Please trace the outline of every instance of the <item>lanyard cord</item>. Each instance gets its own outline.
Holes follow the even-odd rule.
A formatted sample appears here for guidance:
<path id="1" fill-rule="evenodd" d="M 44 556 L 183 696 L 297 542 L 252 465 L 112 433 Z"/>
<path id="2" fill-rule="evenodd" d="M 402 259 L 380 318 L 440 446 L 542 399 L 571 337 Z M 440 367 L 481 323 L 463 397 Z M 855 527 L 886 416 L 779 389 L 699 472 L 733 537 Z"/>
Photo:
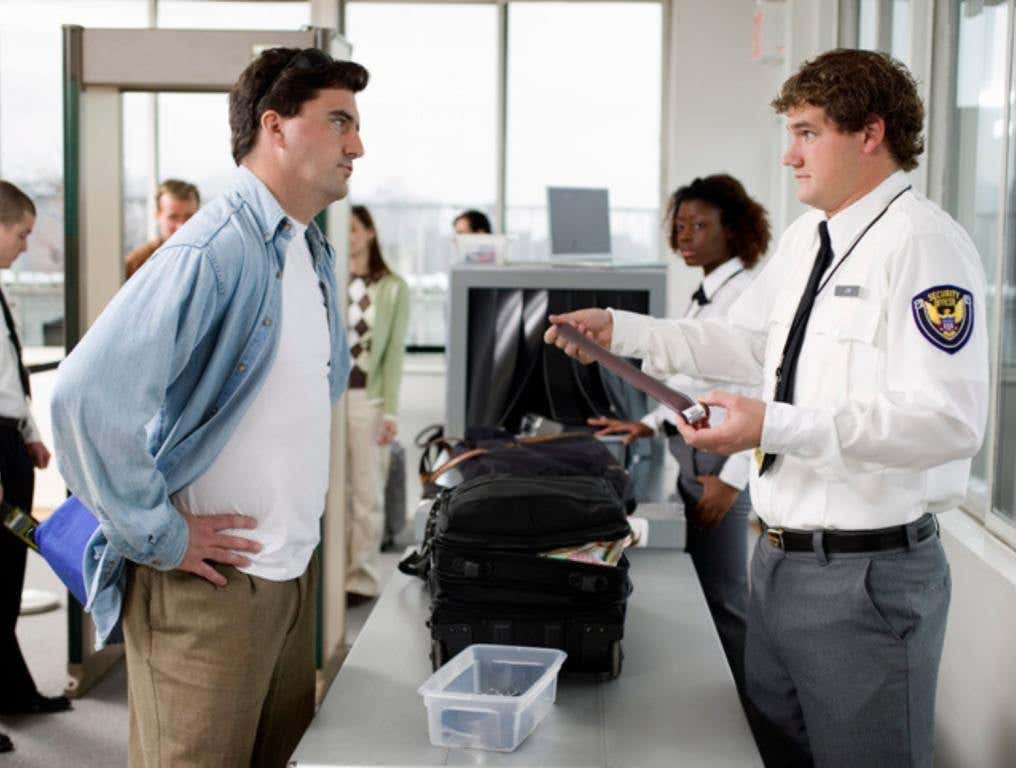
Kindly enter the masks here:
<path id="1" fill-rule="evenodd" d="M 851 254 L 871 228 L 886 214 L 893 203 L 906 192 L 912 189 L 912 185 L 908 185 L 890 200 L 886 206 L 865 228 L 856 239 L 844 255 L 833 267 L 826 278 L 820 284 L 816 292 L 816 296 L 823 290 L 832 278 L 835 273 Z"/>

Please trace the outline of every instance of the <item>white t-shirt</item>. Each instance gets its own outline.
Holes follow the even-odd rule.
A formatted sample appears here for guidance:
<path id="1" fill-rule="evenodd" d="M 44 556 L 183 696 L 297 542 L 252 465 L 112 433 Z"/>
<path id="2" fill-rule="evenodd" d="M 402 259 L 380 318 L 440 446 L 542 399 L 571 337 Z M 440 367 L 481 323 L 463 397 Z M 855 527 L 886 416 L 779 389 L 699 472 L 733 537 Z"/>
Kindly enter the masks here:
<path id="1" fill-rule="evenodd" d="M 253 563 L 240 571 L 278 582 L 302 575 L 319 541 L 319 522 L 323 511 L 328 484 L 330 441 L 330 405 L 328 381 L 330 338 L 324 299 L 305 237 L 306 227 L 291 219 L 294 234 L 286 254 L 282 283 L 281 329 L 276 357 L 259 392 L 211 468 L 171 500 L 181 512 L 195 515 L 237 513 L 254 517 L 258 522 L 256 529 L 234 532 L 263 544 L 261 553 L 246 553 Z"/>

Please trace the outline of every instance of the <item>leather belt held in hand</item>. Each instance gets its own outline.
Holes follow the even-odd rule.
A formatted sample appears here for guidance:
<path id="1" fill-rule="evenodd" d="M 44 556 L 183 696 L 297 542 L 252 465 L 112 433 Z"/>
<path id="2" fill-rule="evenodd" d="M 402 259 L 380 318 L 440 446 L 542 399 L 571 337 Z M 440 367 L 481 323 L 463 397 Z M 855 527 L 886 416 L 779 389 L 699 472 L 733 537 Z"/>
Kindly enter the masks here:
<path id="1" fill-rule="evenodd" d="M 558 334 L 567 341 L 576 345 L 589 357 L 639 390 L 644 392 L 682 416 L 690 425 L 706 421 L 709 415 L 709 408 L 686 395 L 668 387 L 660 381 L 648 375 L 624 359 L 611 353 L 585 336 L 576 327 L 563 323 L 555 326 Z"/>

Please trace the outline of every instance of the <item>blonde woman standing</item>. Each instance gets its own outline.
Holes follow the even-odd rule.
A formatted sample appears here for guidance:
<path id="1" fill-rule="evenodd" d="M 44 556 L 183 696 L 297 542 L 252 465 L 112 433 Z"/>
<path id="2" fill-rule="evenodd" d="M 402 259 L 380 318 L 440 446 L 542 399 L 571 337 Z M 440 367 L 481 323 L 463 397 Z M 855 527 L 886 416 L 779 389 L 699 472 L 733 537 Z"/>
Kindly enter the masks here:
<path id="1" fill-rule="evenodd" d="M 382 502 L 390 445 L 397 434 L 398 401 L 404 362 L 404 342 L 409 318 L 409 291 L 405 281 L 389 269 L 383 258 L 373 220 L 367 207 L 352 206 L 347 304 L 347 331 L 352 363 L 348 387 L 347 461 L 350 502 L 347 518 L 347 604 L 354 605 L 376 597 L 380 589 L 379 557 L 384 521 Z"/>

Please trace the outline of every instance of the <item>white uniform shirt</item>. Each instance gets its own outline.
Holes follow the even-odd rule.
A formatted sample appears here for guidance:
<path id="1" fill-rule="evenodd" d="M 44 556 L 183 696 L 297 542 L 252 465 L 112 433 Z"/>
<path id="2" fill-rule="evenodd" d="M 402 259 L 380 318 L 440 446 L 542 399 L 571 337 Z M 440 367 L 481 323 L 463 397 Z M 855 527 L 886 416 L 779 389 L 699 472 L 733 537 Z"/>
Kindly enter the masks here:
<path id="1" fill-rule="evenodd" d="M 824 277 L 830 280 L 816 298 L 798 364 L 793 404 L 767 402 L 760 449 L 778 455 L 774 466 L 760 478 L 755 461 L 750 487 L 754 509 L 768 525 L 800 529 L 871 529 L 903 524 L 956 505 L 964 498 L 972 457 L 982 444 L 988 408 L 988 348 L 984 269 L 967 232 L 937 206 L 912 190 L 903 193 L 868 232 L 845 261 L 839 262 L 864 230 L 908 184 L 906 175 L 898 171 L 860 200 L 828 221 L 834 258 Z M 682 371 L 743 384 L 762 382 L 763 398 L 771 402 L 775 391 L 775 371 L 819 245 L 818 224 L 825 214 L 812 210 L 790 226 L 766 267 L 730 310 L 730 325 L 710 320 L 656 320 L 614 311 L 613 351 L 647 358 L 657 369 Z M 948 295 L 961 298 L 962 310 L 948 314 Z"/>
<path id="2" fill-rule="evenodd" d="M 17 354 L 5 319 L 0 312 L 0 416 L 25 420 L 21 432 L 23 440 L 27 443 L 38 442 L 41 438 L 30 411 L 29 401 L 23 390 L 18 368 Z"/>
<path id="3" fill-rule="evenodd" d="M 189 486 L 173 497 L 173 503 L 183 512 L 193 514 L 240 513 L 257 519 L 257 528 L 234 533 L 262 543 L 261 553 L 245 553 L 253 563 L 240 571 L 274 581 L 290 580 L 303 574 L 319 541 L 319 521 L 324 508 L 328 482 L 331 407 L 328 383 L 330 343 L 326 309 L 305 236 L 306 228 L 293 220 L 293 237 L 286 252 L 282 289 L 282 324 L 275 358 L 258 394 L 210 468 Z"/>
<path id="4" fill-rule="evenodd" d="M 744 268 L 740 260 L 732 257 L 703 278 L 702 289 L 709 303 L 702 306 L 691 300 L 684 317 L 690 319 L 714 319 L 725 320 L 732 305 L 753 280 L 755 273 Z M 722 382 L 694 377 L 684 374 L 678 374 L 667 378 L 666 385 L 696 399 L 714 389 L 721 388 L 749 396 L 758 397 L 757 387 L 736 387 L 724 386 Z M 717 477 L 728 485 L 742 491 L 748 484 L 752 452 L 747 451 L 730 456 Z M 675 424 L 679 417 L 668 406 L 661 404 L 641 420 L 657 433 L 661 430 L 665 421 Z M 726 415 L 722 408 L 711 408 L 711 424 L 720 424 Z"/>

